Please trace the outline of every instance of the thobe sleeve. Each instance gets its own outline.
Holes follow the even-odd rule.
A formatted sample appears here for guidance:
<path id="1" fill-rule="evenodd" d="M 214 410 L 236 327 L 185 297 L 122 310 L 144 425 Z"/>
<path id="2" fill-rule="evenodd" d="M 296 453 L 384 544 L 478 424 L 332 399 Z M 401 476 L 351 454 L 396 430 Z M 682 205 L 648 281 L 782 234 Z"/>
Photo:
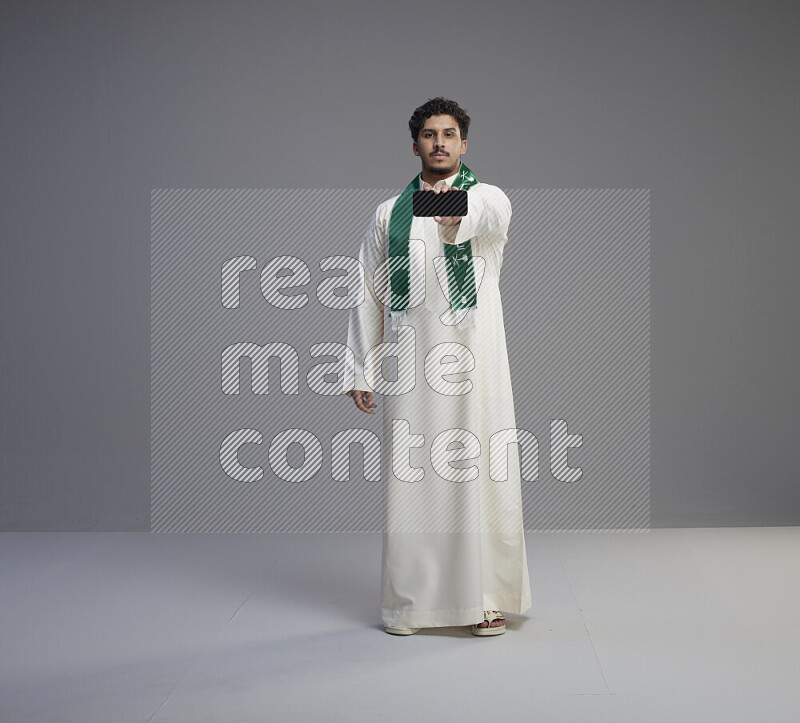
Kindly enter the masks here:
<path id="1" fill-rule="evenodd" d="M 371 391 L 364 377 L 363 363 L 366 354 L 370 349 L 383 341 L 384 329 L 384 307 L 381 290 L 374 287 L 375 280 L 375 270 L 386 257 L 386 235 L 379 208 L 375 213 L 363 238 L 359 254 L 361 284 L 365 292 L 363 302 L 357 307 L 350 309 L 347 346 L 351 349 L 354 355 L 354 385 L 343 390 L 346 394 L 353 390 Z M 378 274 L 378 284 L 384 275 Z"/>
<path id="2" fill-rule="evenodd" d="M 468 213 L 457 226 L 446 227 L 439 225 L 440 238 L 446 243 L 451 243 L 459 244 L 478 236 L 487 237 L 489 241 L 506 242 L 511 215 L 511 205 L 507 196 L 500 188 L 488 184 L 484 184 L 469 192 L 469 200 Z"/>

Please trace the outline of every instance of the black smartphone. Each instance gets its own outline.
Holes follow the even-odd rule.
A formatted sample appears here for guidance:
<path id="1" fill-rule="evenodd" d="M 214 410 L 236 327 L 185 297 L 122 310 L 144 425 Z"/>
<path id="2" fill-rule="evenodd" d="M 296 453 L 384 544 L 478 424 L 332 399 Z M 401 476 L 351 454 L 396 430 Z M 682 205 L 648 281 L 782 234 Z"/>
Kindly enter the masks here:
<path id="1" fill-rule="evenodd" d="M 412 206 L 413 216 L 421 217 L 444 216 L 442 217 L 455 216 L 463 217 L 468 214 L 468 190 L 452 190 L 442 193 L 437 193 L 430 191 L 417 190 L 413 192 Z"/>

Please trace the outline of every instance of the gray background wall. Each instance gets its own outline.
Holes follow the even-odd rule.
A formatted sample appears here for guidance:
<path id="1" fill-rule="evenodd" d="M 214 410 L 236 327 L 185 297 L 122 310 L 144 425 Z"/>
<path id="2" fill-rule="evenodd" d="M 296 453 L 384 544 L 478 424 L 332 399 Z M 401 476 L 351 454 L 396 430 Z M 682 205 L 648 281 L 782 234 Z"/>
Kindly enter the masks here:
<path id="1" fill-rule="evenodd" d="M 650 188 L 652 227 L 652 526 L 797 525 L 800 511 L 794 444 L 797 433 L 797 223 L 798 102 L 800 5 L 788 2 L 617 2 L 367 3 L 172 2 L 2 3 L 0 146 L 3 160 L 1 225 L 2 421 L 0 529 L 149 530 L 150 192 L 152 188 L 390 188 L 402 186 L 418 169 L 405 123 L 414 107 L 439 93 L 458 100 L 472 115 L 469 164 L 503 188 Z"/>

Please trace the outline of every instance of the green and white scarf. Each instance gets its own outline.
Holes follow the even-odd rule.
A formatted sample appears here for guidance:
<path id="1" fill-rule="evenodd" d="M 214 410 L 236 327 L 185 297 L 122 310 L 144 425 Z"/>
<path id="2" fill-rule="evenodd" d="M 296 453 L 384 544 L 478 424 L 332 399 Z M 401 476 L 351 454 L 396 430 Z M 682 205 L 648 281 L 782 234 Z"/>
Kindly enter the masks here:
<path id="1" fill-rule="evenodd" d="M 419 189 L 419 173 L 398 198 L 392 208 L 389 225 L 389 245 L 388 262 L 391 297 L 391 307 L 390 314 L 392 329 L 396 330 L 407 323 L 407 313 L 410 291 L 409 237 L 413 216 L 412 204 L 413 192 Z M 462 328 L 466 326 L 474 326 L 474 314 L 477 307 L 477 297 L 471 240 L 458 244 L 445 243 L 444 247 L 451 309 L 455 312 L 465 308 L 467 311 L 457 326 Z M 478 183 L 474 173 L 462 162 L 452 188 L 466 190 Z"/>

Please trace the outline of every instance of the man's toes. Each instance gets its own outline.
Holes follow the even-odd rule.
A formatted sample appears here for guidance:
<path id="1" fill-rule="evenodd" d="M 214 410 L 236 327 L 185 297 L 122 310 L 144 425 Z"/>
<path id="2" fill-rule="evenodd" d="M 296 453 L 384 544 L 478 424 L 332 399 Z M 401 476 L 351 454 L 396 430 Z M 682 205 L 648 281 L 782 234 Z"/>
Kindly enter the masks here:
<path id="1" fill-rule="evenodd" d="M 479 628 L 494 627 L 499 627 L 505 624 L 505 619 L 495 619 L 490 623 L 485 620 L 482 622 L 475 625 Z"/>

